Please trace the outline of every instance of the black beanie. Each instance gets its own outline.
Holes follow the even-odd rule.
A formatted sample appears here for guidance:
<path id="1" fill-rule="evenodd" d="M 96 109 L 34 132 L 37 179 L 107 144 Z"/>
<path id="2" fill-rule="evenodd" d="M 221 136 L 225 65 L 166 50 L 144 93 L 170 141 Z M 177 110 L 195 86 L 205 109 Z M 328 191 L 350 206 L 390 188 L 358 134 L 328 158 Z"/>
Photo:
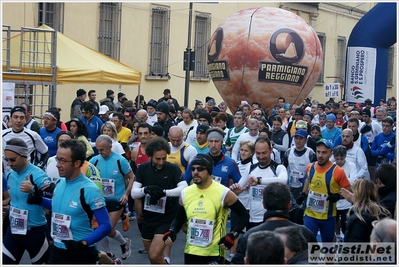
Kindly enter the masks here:
<path id="1" fill-rule="evenodd" d="M 107 89 L 106 96 L 108 97 L 114 94 L 114 91 L 110 89 L 108 91 Z"/>
<path id="2" fill-rule="evenodd" d="M 169 106 L 166 102 L 162 101 L 164 102 L 160 102 L 156 107 L 156 111 L 161 112 L 167 114 L 169 114 L 170 110 Z"/>
<path id="3" fill-rule="evenodd" d="M 208 120 L 209 125 L 211 125 L 212 121 L 212 118 L 209 113 L 205 112 L 201 112 L 198 117 L 199 118 L 204 118 Z"/>
<path id="4" fill-rule="evenodd" d="M 207 170 L 209 175 L 211 175 L 213 170 L 213 165 L 214 163 L 212 157 L 207 154 L 198 154 L 192 159 L 191 163 L 191 167 L 193 165 L 197 165 L 204 166 Z"/>

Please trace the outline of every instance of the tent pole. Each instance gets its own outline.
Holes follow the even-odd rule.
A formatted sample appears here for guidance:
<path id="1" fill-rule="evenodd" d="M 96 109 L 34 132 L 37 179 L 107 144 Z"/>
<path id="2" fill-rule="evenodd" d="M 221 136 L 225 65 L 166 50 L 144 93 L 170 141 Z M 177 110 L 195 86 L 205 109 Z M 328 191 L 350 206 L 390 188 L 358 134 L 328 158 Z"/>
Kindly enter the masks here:
<path id="1" fill-rule="evenodd" d="M 138 103 L 136 103 L 136 107 L 138 111 L 140 108 L 140 104 L 141 100 L 140 102 L 141 97 L 140 92 L 140 85 L 138 85 L 138 98 L 137 96 Z"/>
<path id="2" fill-rule="evenodd" d="M 53 36 L 52 45 L 52 55 L 51 53 L 52 59 L 52 71 L 51 69 L 52 75 L 52 86 L 49 86 L 50 92 L 50 107 L 54 107 L 56 106 L 57 86 L 57 60 L 56 62 L 57 56 L 57 52 L 58 54 L 57 47 L 57 31 L 54 30 L 53 33 L 52 38 Z"/>

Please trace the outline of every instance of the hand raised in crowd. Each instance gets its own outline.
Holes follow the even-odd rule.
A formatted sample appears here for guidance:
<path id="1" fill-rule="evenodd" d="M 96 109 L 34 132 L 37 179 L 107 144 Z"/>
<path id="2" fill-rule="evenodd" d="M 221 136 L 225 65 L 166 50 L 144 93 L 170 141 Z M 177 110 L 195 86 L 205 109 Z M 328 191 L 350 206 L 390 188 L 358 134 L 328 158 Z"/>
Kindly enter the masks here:
<path id="1" fill-rule="evenodd" d="M 341 188 L 340 190 L 340 194 L 348 201 L 352 203 L 353 203 L 353 193 L 348 190 L 344 188 Z"/>
<path id="2" fill-rule="evenodd" d="M 247 186 L 243 188 L 241 188 L 241 186 L 237 183 L 235 183 L 231 185 L 229 189 L 235 193 L 236 195 L 239 194 L 244 191 L 247 187 Z"/>

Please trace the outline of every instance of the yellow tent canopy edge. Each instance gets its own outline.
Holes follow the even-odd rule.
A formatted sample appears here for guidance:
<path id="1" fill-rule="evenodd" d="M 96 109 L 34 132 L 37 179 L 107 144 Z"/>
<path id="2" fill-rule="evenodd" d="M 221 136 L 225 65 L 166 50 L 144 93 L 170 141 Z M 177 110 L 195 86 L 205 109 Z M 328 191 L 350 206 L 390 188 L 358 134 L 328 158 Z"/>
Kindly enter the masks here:
<path id="1" fill-rule="evenodd" d="M 130 85 L 140 85 L 141 79 L 141 72 L 129 66 L 111 58 L 70 38 L 57 31 L 56 79 L 56 84 L 107 84 Z M 4 60 L 3 63 L 3 81 L 11 80 L 16 81 L 52 82 L 52 76 L 50 75 L 51 62 L 50 53 L 38 53 L 39 58 L 36 61 L 40 63 L 34 67 L 34 74 L 28 69 L 33 69 L 30 63 L 24 63 L 19 67 L 20 57 L 21 35 L 15 35 L 10 40 L 10 65 L 12 69 L 22 68 L 20 73 L 5 72 L 6 68 Z M 37 49 L 48 52 L 51 48 L 49 40 L 51 37 L 50 33 L 43 33 L 37 35 L 43 45 Z M 53 29 L 45 24 L 37 28 L 41 29 L 53 31 Z M 24 58 L 23 62 L 29 62 L 29 58 Z M 28 35 L 23 38 L 28 40 L 30 35 L 24 34 Z M 3 60 L 5 57 L 5 50 L 3 50 Z M 3 47 L 7 44 L 4 39 Z"/>

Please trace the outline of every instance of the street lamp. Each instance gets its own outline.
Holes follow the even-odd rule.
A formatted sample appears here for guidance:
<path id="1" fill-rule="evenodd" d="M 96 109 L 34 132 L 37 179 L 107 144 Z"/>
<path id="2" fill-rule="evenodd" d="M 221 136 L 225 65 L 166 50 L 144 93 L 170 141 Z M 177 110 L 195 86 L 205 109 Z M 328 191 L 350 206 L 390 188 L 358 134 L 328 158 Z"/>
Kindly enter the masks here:
<path id="1" fill-rule="evenodd" d="M 185 61 L 184 68 L 185 66 L 185 89 L 184 102 L 184 106 L 188 107 L 189 93 L 190 70 L 191 62 L 191 37 L 192 17 L 192 10 L 193 4 L 191 1 L 189 4 L 189 14 L 188 33 L 188 39 L 187 46 L 184 59 Z"/>

